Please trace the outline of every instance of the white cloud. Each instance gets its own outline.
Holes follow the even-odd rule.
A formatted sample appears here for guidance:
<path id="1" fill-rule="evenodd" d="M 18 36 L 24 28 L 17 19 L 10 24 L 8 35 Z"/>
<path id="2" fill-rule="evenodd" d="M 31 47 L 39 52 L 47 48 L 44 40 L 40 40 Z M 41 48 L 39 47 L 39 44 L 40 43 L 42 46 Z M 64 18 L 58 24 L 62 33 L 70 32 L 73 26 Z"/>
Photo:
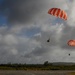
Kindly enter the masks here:
<path id="1" fill-rule="evenodd" d="M 16 45 L 18 42 L 16 37 L 10 34 L 6 35 L 4 37 L 4 42 L 8 45 Z"/>
<path id="2" fill-rule="evenodd" d="M 74 9 L 75 5 L 75 1 L 73 0 L 73 1 L 70 5 L 69 9 L 68 10 L 68 21 L 67 22 L 69 26 L 71 26 L 75 27 L 75 12 L 74 14 L 75 10 Z"/>
<path id="3" fill-rule="evenodd" d="M 13 48 L 14 49 L 11 49 L 12 54 L 14 55 L 18 54 L 18 51 L 17 50 Z"/>

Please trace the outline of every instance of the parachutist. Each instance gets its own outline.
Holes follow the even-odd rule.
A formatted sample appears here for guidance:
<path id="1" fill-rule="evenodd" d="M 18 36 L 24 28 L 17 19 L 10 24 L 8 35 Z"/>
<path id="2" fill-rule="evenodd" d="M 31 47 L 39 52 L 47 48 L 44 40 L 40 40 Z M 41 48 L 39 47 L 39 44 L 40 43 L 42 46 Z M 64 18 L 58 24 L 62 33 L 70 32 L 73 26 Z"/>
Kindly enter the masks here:
<path id="1" fill-rule="evenodd" d="M 48 39 L 47 42 L 50 42 Z"/>
<path id="2" fill-rule="evenodd" d="M 48 39 L 47 42 L 50 42 L 50 39 Z"/>
<path id="3" fill-rule="evenodd" d="M 68 54 L 69 56 L 71 55 L 69 54 Z"/>

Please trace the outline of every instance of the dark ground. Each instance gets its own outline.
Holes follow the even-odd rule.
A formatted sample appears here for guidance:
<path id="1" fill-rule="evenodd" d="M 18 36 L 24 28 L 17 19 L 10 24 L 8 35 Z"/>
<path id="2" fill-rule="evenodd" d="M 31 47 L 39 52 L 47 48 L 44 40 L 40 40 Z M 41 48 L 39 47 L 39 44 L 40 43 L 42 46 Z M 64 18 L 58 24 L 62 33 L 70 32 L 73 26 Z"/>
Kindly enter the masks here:
<path id="1" fill-rule="evenodd" d="M 15 71 L 11 70 L 13 71 L 9 70 L 0 70 L 0 75 L 69 75 L 70 72 L 75 72 L 75 71 L 20 71 L 22 70 Z"/>

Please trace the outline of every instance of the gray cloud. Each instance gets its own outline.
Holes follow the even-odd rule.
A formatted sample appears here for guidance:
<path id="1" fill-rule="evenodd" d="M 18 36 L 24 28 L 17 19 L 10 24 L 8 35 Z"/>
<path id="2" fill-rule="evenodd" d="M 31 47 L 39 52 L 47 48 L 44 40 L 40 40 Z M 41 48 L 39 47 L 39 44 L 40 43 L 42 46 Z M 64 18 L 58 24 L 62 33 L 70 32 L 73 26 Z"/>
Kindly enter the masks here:
<path id="1" fill-rule="evenodd" d="M 40 16 L 43 17 L 42 19 L 46 17 L 45 14 L 44 16 L 45 12 L 47 14 L 48 9 L 52 7 L 60 7 L 60 4 L 57 4 L 59 3 L 63 3 L 64 5 L 61 5 L 61 9 L 63 6 L 64 6 L 68 7 L 66 6 L 64 1 L 60 1 L 57 3 L 56 5 L 57 0 L 56 1 L 52 1 L 48 0 L 47 1 L 43 0 L 6 0 L 8 1 L 4 0 L 4 1 L 1 6 L 1 10 L 3 14 L 4 13 L 8 18 L 8 20 L 9 22 L 14 24 L 15 23 L 19 23 L 20 24 L 34 22 L 35 19 L 36 21 L 38 17 L 39 20 Z M 44 13 L 43 16 L 41 13 Z"/>
<path id="2" fill-rule="evenodd" d="M 44 8 L 45 7 L 45 1 L 43 3 L 42 0 L 41 1 L 33 0 L 32 1 L 31 0 L 8 0 L 7 1 L 5 0 L 2 5 L 2 9 L 4 12 L 7 12 L 5 13 L 6 15 L 8 15 L 9 22 L 12 22 L 13 23 L 13 22 L 19 22 L 19 23 L 23 23 L 23 22 L 26 23 L 27 22 L 33 21 L 33 19 L 38 13 L 40 13 L 40 11 L 42 11 Z M 8 11 L 6 11 L 8 9 Z M 8 14 L 8 13 L 10 13 Z M 7 13 L 7 14 L 6 13 Z"/>
<path id="3" fill-rule="evenodd" d="M 62 0 L 43 0 L 8 0 L 5 2 L 3 2 L 2 6 L 1 11 L 4 14 L 8 17 L 8 20 L 11 26 L 12 23 L 14 25 L 9 27 L 8 25 L 3 27 L 0 27 L 0 61 L 1 59 L 0 63 L 10 62 L 15 63 L 13 62 L 24 63 L 41 63 L 47 60 L 51 62 L 60 61 L 73 61 L 74 63 L 74 56 L 75 58 L 74 51 L 74 47 L 70 47 L 67 45 L 67 41 L 70 39 L 75 39 L 75 37 L 74 33 L 75 29 L 74 26 L 75 26 L 73 21 L 61 21 L 58 19 L 48 14 L 47 13 L 48 9 L 52 7 L 59 7 L 63 9 L 69 12 L 67 12 L 70 16 L 69 18 L 74 20 L 74 17 L 70 15 L 74 15 L 74 13 L 70 13 L 70 8 L 68 8 L 66 2 Z M 28 37 L 25 33 L 27 32 L 31 32 L 33 30 L 35 33 L 35 30 L 39 30 L 39 32 L 32 34 L 32 37 Z M 47 39 L 50 37 L 51 39 L 50 43 L 47 43 Z M 71 57 L 68 57 L 68 53 L 71 53 Z M 74 2 L 69 2 L 67 3 L 71 4 Z M 72 22 L 73 26 L 72 28 L 71 24 Z M 57 21 L 57 25 L 56 23 Z"/>

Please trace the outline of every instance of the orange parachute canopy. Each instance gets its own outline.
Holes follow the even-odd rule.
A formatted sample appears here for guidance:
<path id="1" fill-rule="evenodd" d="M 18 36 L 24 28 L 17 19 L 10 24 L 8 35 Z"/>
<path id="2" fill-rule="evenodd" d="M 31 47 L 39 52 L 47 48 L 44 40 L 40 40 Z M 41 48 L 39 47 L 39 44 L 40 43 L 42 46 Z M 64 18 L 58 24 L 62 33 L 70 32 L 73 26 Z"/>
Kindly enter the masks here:
<path id="1" fill-rule="evenodd" d="M 69 46 L 75 46 L 75 40 L 69 40 L 68 43 Z"/>
<path id="2" fill-rule="evenodd" d="M 58 17 L 62 19 L 67 20 L 67 13 L 65 11 L 58 8 L 51 8 L 50 10 L 49 8 L 48 14 Z"/>

